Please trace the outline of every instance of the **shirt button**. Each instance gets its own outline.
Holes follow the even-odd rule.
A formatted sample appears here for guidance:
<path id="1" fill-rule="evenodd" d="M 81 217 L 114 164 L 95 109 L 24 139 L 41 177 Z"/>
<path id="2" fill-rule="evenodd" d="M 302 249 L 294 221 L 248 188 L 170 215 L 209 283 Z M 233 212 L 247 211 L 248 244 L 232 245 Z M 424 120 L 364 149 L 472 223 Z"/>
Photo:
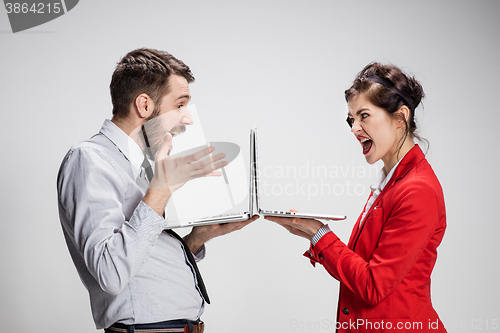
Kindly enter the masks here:
<path id="1" fill-rule="evenodd" d="M 343 308 L 342 313 L 346 315 L 350 314 L 349 313 L 349 310 L 347 308 Z"/>

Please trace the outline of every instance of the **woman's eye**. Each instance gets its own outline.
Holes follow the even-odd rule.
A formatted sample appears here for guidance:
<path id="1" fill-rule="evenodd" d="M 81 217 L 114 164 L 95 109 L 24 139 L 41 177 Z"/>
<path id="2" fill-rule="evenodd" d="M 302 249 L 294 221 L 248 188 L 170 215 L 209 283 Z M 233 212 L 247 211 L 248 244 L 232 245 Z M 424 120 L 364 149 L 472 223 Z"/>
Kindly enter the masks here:
<path id="1" fill-rule="evenodd" d="M 366 118 L 367 116 L 368 118 L 368 114 L 364 113 L 362 114 L 361 115 L 362 119 Z"/>
<path id="2" fill-rule="evenodd" d="M 350 127 L 352 128 L 354 120 L 353 118 L 349 117 L 347 117 L 346 122 L 348 123 L 349 127 Z"/>

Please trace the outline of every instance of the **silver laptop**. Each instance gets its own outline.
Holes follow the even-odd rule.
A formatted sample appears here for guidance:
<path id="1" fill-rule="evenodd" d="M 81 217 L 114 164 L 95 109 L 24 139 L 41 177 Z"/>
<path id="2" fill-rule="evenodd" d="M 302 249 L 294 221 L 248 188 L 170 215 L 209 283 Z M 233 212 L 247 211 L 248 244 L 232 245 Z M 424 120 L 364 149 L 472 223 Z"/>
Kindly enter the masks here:
<path id="1" fill-rule="evenodd" d="M 249 171 L 249 184 L 247 202 L 248 206 L 248 210 L 241 212 L 230 213 L 204 217 L 203 218 L 191 220 L 186 223 L 181 223 L 173 221 L 169 223 L 168 228 L 192 227 L 192 226 L 213 224 L 245 221 L 249 219 L 254 215 L 263 215 L 285 217 L 293 217 L 319 219 L 330 220 L 342 220 L 346 219 L 346 216 L 334 215 L 316 214 L 297 212 L 292 212 L 272 210 L 261 209 L 260 205 L 258 160 L 257 139 L 257 129 L 255 128 L 250 130 L 250 146 Z"/>
<path id="2" fill-rule="evenodd" d="M 254 149 L 251 149 L 251 160 L 254 160 L 253 172 L 251 172 L 255 178 L 254 184 L 255 190 L 256 210 L 259 215 L 275 216 L 282 217 L 292 217 L 316 219 L 329 220 L 342 220 L 346 219 L 346 216 L 336 215 L 330 215 L 310 213 L 269 210 L 261 208 L 260 205 L 259 182 L 259 165 L 258 160 L 257 137 L 257 128 L 251 129 L 251 142 L 254 143 L 250 145 L 254 147 Z"/>

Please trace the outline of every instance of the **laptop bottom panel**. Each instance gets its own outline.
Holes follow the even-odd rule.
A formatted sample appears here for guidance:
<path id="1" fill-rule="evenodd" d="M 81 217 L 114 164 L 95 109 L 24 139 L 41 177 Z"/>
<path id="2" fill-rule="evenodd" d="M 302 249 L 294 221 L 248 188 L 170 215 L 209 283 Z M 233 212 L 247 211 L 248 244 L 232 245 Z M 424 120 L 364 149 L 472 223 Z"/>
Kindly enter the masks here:
<path id="1" fill-rule="evenodd" d="M 345 220 L 347 216 L 328 215 L 316 214 L 302 213 L 292 212 L 280 211 L 266 210 L 262 210 L 259 212 L 261 215 L 281 217 L 298 218 L 314 219 L 327 220 Z"/>
<path id="2" fill-rule="evenodd" d="M 171 224 L 169 223 L 166 229 L 172 229 L 176 228 L 189 227 L 203 225 L 217 224 L 246 221 L 252 217 L 249 213 L 242 213 L 244 214 L 236 215 L 218 216 L 211 218 L 202 219 L 185 222 L 181 224 L 175 222 Z"/>

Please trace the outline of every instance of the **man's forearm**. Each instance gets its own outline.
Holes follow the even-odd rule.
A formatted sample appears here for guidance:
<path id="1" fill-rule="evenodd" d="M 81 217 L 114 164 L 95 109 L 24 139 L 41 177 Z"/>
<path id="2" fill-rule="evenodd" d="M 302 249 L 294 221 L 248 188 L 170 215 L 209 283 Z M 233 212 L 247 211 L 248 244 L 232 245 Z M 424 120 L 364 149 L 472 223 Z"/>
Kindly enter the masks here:
<path id="1" fill-rule="evenodd" d="M 189 233 L 184 239 L 185 242 L 188 247 L 193 254 L 197 253 L 198 250 L 203 246 L 205 242 L 201 237 L 197 236 L 192 233 Z"/>
<path id="2" fill-rule="evenodd" d="M 170 191 L 165 189 L 148 189 L 142 201 L 152 208 L 157 214 L 161 216 L 164 214 L 165 208 L 171 195 Z"/>

